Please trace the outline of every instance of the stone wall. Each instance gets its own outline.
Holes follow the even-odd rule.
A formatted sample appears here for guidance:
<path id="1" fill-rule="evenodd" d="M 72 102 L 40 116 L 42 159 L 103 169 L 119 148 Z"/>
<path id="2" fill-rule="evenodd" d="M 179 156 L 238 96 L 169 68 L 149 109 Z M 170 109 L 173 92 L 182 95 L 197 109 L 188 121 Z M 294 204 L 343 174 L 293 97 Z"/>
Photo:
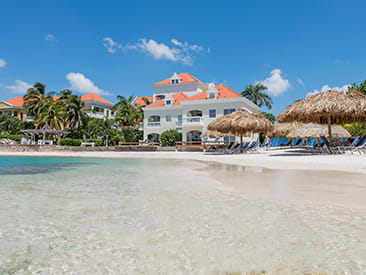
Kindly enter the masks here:
<path id="1" fill-rule="evenodd" d="M 105 152 L 109 151 L 113 152 L 128 151 L 159 151 L 159 146 L 135 146 L 137 145 L 131 146 L 127 145 L 121 146 L 97 147 L 73 147 L 53 145 L 0 145 L 0 152 L 55 152 L 59 151 L 74 152 Z"/>

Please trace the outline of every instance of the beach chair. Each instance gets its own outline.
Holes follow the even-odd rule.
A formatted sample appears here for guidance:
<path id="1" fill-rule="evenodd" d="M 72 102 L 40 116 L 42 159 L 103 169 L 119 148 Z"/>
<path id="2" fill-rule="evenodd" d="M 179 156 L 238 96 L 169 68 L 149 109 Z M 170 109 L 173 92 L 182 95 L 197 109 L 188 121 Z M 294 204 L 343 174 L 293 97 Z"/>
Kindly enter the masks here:
<path id="1" fill-rule="evenodd" d="M 239 143 L 236 144 L 235 143 L 231 149 L 226 152 L 229 154 L 241 153 L 240 152 L 240 148 L 241 144 Z"/>
<path id="2" fill-rule="evenodd" d="M 359 154 L 364 153 L 366 152 L 365 150 L 366 150 L 365 148 L 366 144 L 366 135 L 362 137 L 360 137 L 360 138 L 354 147 L 351 148 L 351 153 L 353 154 L 354 152 L 358 152 Z"/>
<path id="3" fill-rule="evenodd" d="M 251 153 L 252 151 L 258 144 L 255 140 L 254 142 L 252 142 L 249 144 L 247 146 L 243 152 L 244 153 Z"/>

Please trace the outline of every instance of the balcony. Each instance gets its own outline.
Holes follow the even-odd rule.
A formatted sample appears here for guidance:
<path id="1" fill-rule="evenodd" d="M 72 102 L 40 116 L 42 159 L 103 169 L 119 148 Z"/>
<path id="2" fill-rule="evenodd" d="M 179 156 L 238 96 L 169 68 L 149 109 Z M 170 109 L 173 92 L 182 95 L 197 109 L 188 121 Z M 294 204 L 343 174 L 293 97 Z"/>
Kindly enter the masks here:
<path id="1" fill-rule="evenodd" d="M 147 127 L 151 128 L 160 127 L 160 122 L 148 122 L 147 125 Z"/>
<path id="2" fill-rule="evenodd" d="M 194 116 L 196 117 L 188 117 L 183 119 L 183 126 L 203 126 L 203 118 L 199 116 Z"/>

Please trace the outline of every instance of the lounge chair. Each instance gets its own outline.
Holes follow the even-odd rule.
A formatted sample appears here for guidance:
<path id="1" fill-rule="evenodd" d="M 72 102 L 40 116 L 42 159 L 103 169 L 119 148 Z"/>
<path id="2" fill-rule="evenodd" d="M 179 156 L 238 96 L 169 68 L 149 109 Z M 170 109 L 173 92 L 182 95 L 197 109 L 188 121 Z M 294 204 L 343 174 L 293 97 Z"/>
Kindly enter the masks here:
<path id="1" fill-rule="evenodd" d="M 358 140 L 357 144 L 352 147 L 350 147 L 352 155 L 354 152 L 358 152 L 359 154 L 364 153 L 366 153 L 365 149 L 366 147 L 366 135 L 362 137 Z"/>

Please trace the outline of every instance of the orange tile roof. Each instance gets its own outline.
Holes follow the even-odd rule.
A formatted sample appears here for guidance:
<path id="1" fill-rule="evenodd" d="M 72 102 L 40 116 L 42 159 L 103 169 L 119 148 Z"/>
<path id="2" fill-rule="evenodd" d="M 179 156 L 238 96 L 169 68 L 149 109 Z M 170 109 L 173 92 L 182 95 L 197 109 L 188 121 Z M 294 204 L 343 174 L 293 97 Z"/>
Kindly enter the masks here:
<path id="1" fill-rule="evenodd" d="M 20 97 L 16 97 L 12 99 L 5 101 L 7 103 L 11 105 L 19 107 L 23 107 L 24 101 L 22 96 Z"/>
<path id="2" fill-rule="evenodd" d="M 113 103 L 112 103 L 93 93 L 91 93 L 81 96 L 81 101 L 94 101 L 103 103 L 111 105 L 113 105 Z"/>
<path id="3" fill-rule="evenodd" d="M 225 85 L 226 84 L 220 84 L 215 87 L 218 92 L 218 96 L 217 99 L 230 98 L 242 97 L 241 95 Z M 205 91 L 198 94 L 192 96 L 187 100 L 203 100 L 207 99 L 207 92 Z"/>
<path id="4" fill-rule="evenodd" d="M 181 92 L 182 93 L 178 93 L 173 95 L 172 96 L 174 100 L 173 106 L 174 105 L 181 105 L 181 101 L 184 101 L 188 99 L 190 97 L 185 94 Z"/>
<path id="5" fill-rule="evenodd" d="M 219 99 L 224 98 L 229 98 L 242 97 L 242 95 L 233 90 L 224 84 L 220 84 L 215 87 L 219 93 L 218 97 Z"/>
<path id="6" fill-rule="evenodd" d="M 163 100 L 158 100 L 146 106 L 147 107 L 161 107 L 165 105 L 165 100 L 161 99 Z"/>
<path id="7" fill-rule="evenodd" d="M 178 75 L 180 78 L 180 83 L 191 82 L 195 82 L 200 81 L 189 73 L 182 73 Z M 152 85 L 163 85 L 170 84 L 170 78 L 168 78 L 164 80 L 156 83 Z"/>
<path id="8" fill-rule="evenodd" d="M 137 97 L 132 104 L 133 106 L 138 107 L 142 107 L 146 106 L 146 104 L 144 100 L 142 99 L 145 98 L 150 102 L 154 101 L 153 100 L 153 96 L 140 96 L 142 97 Z"/>

